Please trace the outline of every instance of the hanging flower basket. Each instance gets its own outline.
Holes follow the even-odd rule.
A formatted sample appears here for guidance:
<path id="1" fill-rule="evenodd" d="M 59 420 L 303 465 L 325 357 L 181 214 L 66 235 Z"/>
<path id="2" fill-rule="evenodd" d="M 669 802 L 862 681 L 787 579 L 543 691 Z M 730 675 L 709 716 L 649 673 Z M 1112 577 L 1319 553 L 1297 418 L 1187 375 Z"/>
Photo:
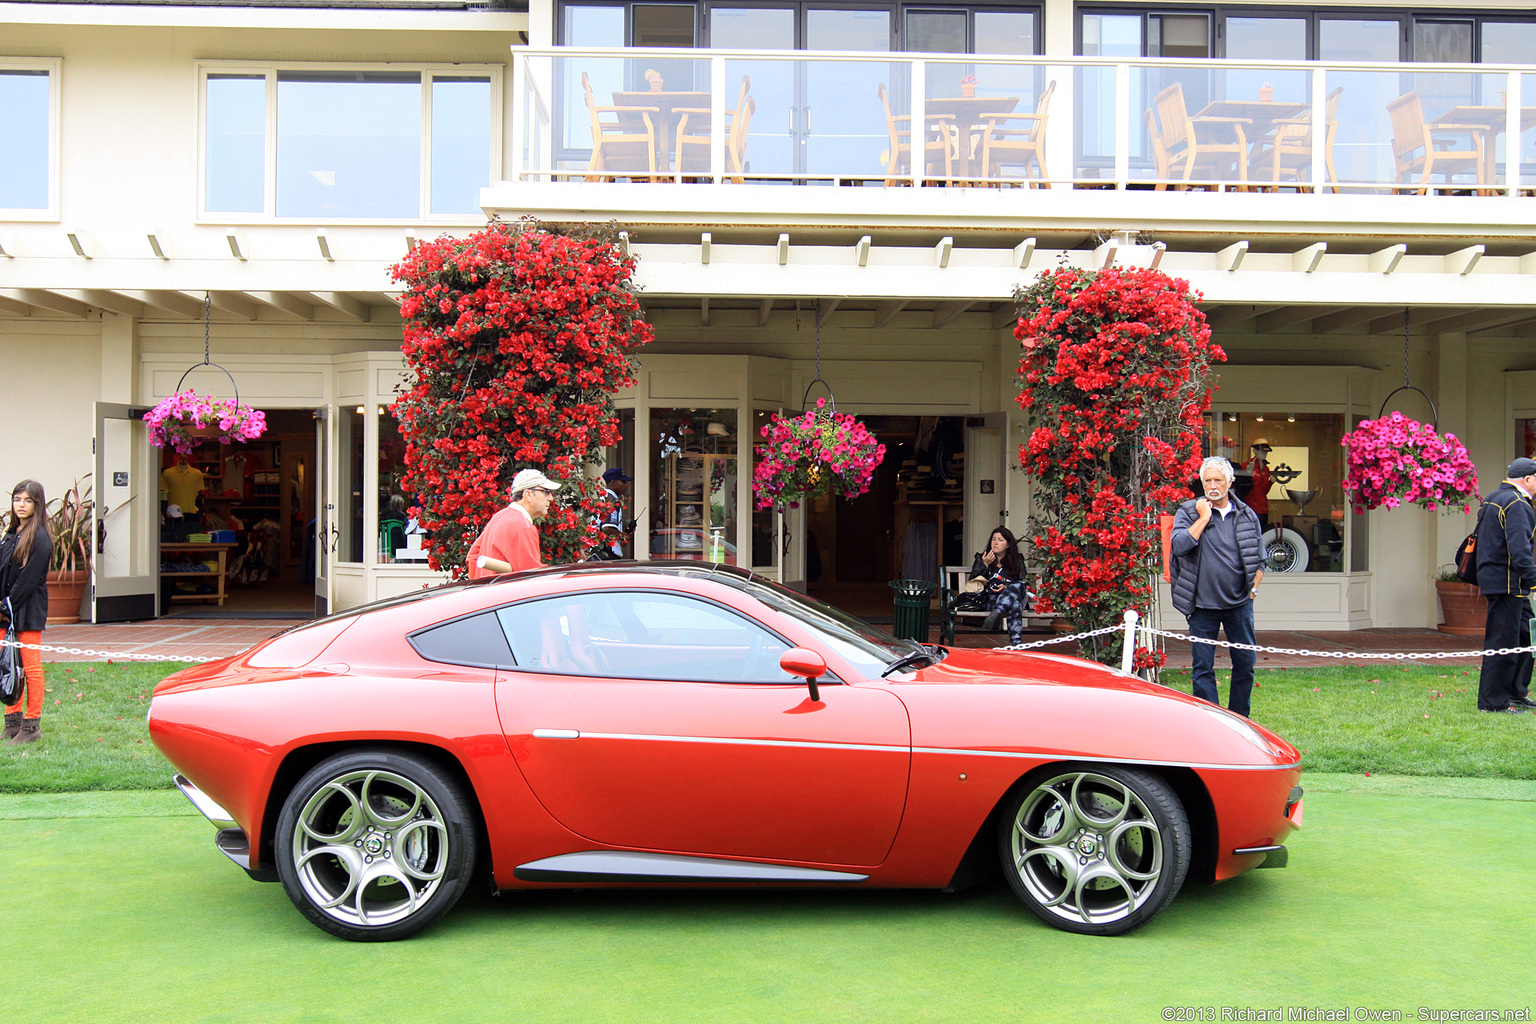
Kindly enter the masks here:
<path id="1" fill-rule="evenodd" d="M 755 471 L 753 483 L 757 509 L 798 508 L 801 503 L 830 492 L 851 499 L 869 491 L 874 471 L 885 457 L 886 449 L 857 418 L 830 410 L 825 399 L 817 399 L 816 407 L 799 416 L 787 417 L 775 414 L 762 429 L 761 459 Z"/>
<path id="2" fill-rule="evenodd" d="M 1422 423 L 1395 411 L 1388 416 L 1362 422 L 1341 440 L 1347 451 L 1347 470 L 1343 485 L 1357 513 L 1380 507 L 1393 508 L 1405 503 L 1450 512 L 1458 505 L 1465 514 L 1479 494 L 1476 470 L 1464 445 L 1452 434 L 1440 435 L 1433 425 Z"/>
<path id="3" fill-rule="evenodd" d="M 171 447 L 182 454 L 190 454 L 199 444 L 213 440 L 224 445 L 234 444 L 256 439 L 264 433 L 266 426 L 264 413 L 248 406 L 236 399 L 218 399 L 200 395 L 189 388 L 164 399 L 142 417 L 149 426 L 150 443 L 157 447 Z"/>

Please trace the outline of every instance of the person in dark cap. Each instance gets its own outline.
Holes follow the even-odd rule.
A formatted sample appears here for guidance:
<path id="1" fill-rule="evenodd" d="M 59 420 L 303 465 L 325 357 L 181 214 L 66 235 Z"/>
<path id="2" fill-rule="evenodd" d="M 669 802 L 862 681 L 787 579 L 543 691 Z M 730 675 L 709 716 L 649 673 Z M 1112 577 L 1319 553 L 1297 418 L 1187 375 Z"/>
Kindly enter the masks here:
<path id="1" fill-rule="evenodd" d="M 1484 501 L 1478 520 L 1476 547 L 1478 586 L 1488 602 L 1484 647 L 1489 650 L 1529 646 L 1532 611 L 1530 596 L 1536 589 L 1536 561 L 1533 557 L 1533 540 L 1536 536 L 1536 513 L 1530 501 L 1536 493 L 1536 459 L 1521 457 L 1509 464 L 1506 479 Z M 1531 652 L 1519 654 L 1485 655 L 1482 660 L 1478 696 L 1478 711 L 1494 713 L 1524 713 L 1536 707 L 1529 695 L 1533 664 Z"/>
<path id="2" fill-rule="evenodd" d="M 615 505 L 600 525 L 609 544 L 606 549 L 607 557 L 616 560 L 625 558 L 624 545 L 634 526 L 628 522 L 626 512 L 629 484 L 634 479 L 619 467 L 611 467 L 604 471 L 602 478 L 608 497 Z"/>

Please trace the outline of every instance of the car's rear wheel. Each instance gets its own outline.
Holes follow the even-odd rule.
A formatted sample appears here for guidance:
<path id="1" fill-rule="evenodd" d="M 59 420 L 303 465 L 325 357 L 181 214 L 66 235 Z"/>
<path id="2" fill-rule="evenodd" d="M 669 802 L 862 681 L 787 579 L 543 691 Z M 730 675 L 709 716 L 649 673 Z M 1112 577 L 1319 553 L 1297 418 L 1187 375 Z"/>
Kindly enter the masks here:
<path id="1" fill-rule="evenodd" d="M 1148 772 L 1107 766 L 1083 766 L 1052 770 L 1022 784 L 1006 802 L 999 829 L 999 847 L 1005 876 L 1018 897 L 1043 920 L 1066 931 L 1112 936 L 1128 932 L 1151 920 L 1176 896 L 1187 874 L 1192 849 L 1188 817 L 1174 792 L 1162 779 Z"/>
<path id="2" fill-rule="evenodd" d="M 312 769 L 287 796 L 279 817 L 274 843 L 279 874 L 287 894 L 305 917 L 325 931 L 355 941 L 385 941 L 407 937 L 438 919 L 455 904 L 470 883 L 476 852 L 476 831 L 470 803 L 458 782 L 431 762 L 415 755 L 389 750 L 362 750 L 333 756 Z"/>

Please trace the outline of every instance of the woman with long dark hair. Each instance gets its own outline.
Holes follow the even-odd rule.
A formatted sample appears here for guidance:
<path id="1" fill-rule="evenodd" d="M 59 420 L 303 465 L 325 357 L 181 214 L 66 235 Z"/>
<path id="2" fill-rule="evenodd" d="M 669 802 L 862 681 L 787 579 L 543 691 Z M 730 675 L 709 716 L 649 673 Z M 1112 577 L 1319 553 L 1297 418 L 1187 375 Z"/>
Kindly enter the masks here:
<path id="1" fill-rule="evenodd" d="M 1025 570 L 1015 537 L 1007 528 L 1000 526 L 992 530 L 986 550 L 975 555 L 969 579 L 982 581 L 987 599 L 988 617 L 985 623 L 986 628 L 995 629 L 1002 622 L 1006 622 L 1012 644 L 1021 642 L 1023 629 L 1022 616 L 1025 609 L 1028 595 L 1024 586 Z"/>
<path id="2" fill-rule="evenodd" d="M 47 524 L 46 501 L 43 486 L 35 480 L 23 480 L 13 489 L 5 531 L 0 537 L 0 620 L 8 614 L 14 622 L 21 643 L 35 645 L 21 649 L 26 681 L 24 694 L 14 704 L 5 708 L 4 740 L 10 745 L 29 744 L 39 739 L 39 724 L 44 698 L 44 680 L 39 645 L 48 615 L 48 596 L 45 581 L 53 547 Z"/>

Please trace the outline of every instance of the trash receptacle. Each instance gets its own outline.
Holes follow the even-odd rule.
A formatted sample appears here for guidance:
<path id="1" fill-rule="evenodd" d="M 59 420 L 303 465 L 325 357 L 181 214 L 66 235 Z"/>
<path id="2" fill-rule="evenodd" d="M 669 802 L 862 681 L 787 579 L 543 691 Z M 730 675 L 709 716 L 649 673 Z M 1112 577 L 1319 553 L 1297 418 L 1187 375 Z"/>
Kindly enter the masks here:
<path id="1" fill-rule="evenodd" d="M 890 586 L 894 592 L 894 602 L 895 610 L 893 634 L 900 639 L 909 639 L 924 643 L 928 641 L 930 601 L 936 590 L 936 584 L 930 581 L 914 579 L 902 579 L 890 582 Z"/>

